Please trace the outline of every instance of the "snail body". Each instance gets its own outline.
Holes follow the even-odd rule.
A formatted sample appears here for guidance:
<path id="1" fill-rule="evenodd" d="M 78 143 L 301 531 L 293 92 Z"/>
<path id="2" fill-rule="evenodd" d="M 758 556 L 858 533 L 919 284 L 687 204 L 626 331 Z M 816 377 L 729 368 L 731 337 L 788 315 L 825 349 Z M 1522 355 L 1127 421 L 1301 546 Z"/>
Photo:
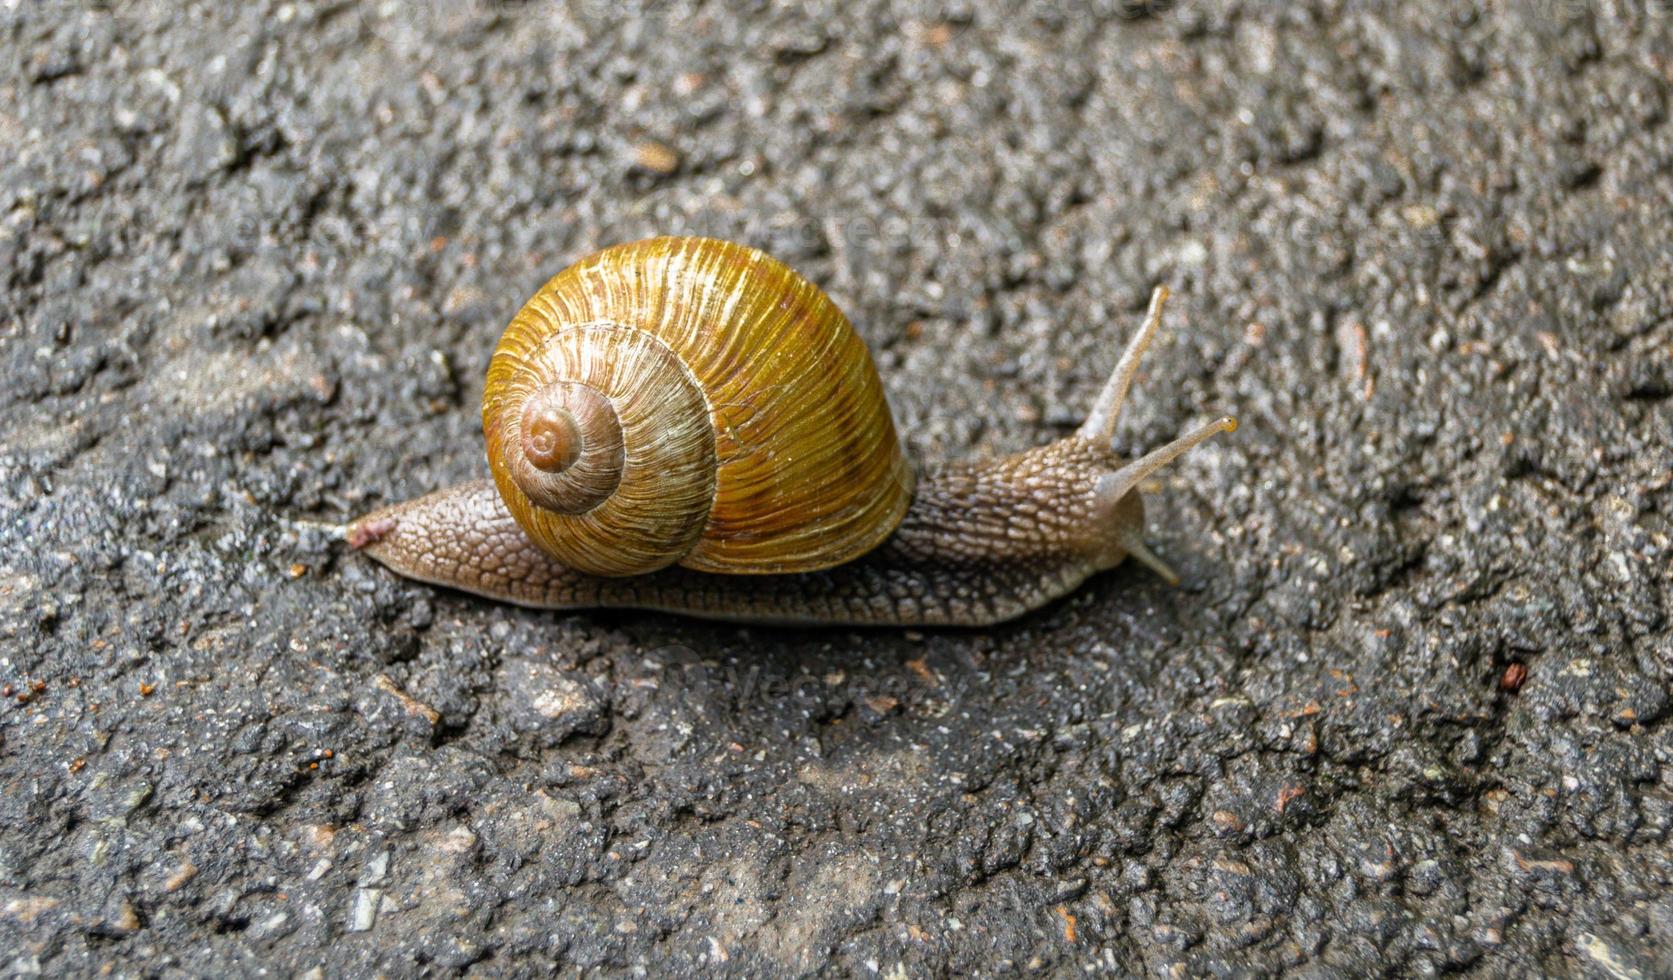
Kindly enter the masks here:
<path id="1" fill-rule="evenodd" d="M 1111 448 L 1115 422 L 1142 355 L 1158 327 L 1166 290 L 1157 289 L 1146 318 L 1079 431 L 1056 442 L 998 459 L 952 463 L 915 479 L 903 455 L 870 355 L 844 316 L 818 288 L 760 251 L 713 239 L 659 238 L 606 249 L 556 276 L 518 312 L 490 363 L 483 418 L 493 480 L 474 481 L 374 512 L 348 525 L 347 540 L 402 576 L 538 608 L 626 607 L 753 622 L 894 625 L 981 625 L 1010 619 L 1074 590 L 1087 578 L 1133 555 L 1173 582 L 1178 578 L 1144 546 L 1139 481 L 1235 421 L 1219 418 L 1136 460 L 1124 461 Z"/>

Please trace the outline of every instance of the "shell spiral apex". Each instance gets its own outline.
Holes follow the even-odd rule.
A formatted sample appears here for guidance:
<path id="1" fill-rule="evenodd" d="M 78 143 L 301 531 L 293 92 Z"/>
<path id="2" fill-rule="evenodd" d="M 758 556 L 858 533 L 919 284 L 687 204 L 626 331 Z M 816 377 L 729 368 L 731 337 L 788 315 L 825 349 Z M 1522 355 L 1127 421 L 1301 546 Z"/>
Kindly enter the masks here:
<path id="1" fill-rule="evenodd" d="M 620 483 L 625 456 L 621 423 L 609 399 L 597 389 L 580 383 L 559 381 L 533 391 L 526 400 L 519 421 L 519 441 L 509 463 L 513 481 L 537 506 L 567 514 L 582 514 L 606 500 Z"/>
<path id="2" fill-rule="evenodd" d="M 872 549 L 891 533 L 911 503 L 912 481 L 871 357 L 845 316 L 816 286 L 757 249 L 706 238 L 656 238 L 609 248 L 575 264 L 550 280 L 513 318 L 490 362 L 482 412 L 490 467 L 508 509 L 532 540 L 568 567 L 598 575 L 634 575 L 677 563 L 699 570 L 751 574 L 810 571 L 838 565 Z"/>

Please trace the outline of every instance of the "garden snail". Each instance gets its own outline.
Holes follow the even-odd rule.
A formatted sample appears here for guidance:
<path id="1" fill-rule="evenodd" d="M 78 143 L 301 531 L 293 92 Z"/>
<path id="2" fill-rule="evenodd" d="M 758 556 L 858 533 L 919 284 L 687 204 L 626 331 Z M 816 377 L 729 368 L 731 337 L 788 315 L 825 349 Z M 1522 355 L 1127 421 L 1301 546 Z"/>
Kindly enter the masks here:
<path id="1" fill-rule="evenodd" d="M 374 512 L 348 525 L 347 541 L 401 575 L 517 604 L 543 608 L 628 607 L 755 622 L 902 625 L 982 625 L 1010 619 L 1072 591 L 1088 577 L 1132 555 L 1173 583 L 1178 577 L 1143 545 L 1139 482 L 1213 434 L 1235 429 L 1235 420 L 1222 416 L 1133 461 L 1120 460 L 1111 447 L 1117 415 L 1159 322 L 1167 291 L 1156 289 L 1145 320 L 1077 432 L 1054 443 L 998 459 L 955 463 L 913 480 L 869 353 L 843 314 L 817 287 L 759 250 L 711 239 L 664 237 L 608 248 L 555 275 L 516 315 L 491 359 L 484 398 L 484 427 L 493 479 L 468 483 Z"/>

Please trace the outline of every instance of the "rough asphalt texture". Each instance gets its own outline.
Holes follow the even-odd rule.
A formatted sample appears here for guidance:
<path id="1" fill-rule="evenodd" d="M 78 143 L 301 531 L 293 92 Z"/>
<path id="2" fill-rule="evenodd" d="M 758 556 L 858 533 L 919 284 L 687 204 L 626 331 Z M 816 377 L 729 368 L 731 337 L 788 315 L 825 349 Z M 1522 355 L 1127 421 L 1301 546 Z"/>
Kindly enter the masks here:
<path id="1" fill-rule="evenodd" d="M 0 3 L 0 683 L 0 971 L 194 975 L 482 972 L 974 973 L 1664 975 L 1673 970 L 1673 771 L 1669 562 L 1673 492 L 1672 7 L 1595 0 L 1425 4 L 1266 3 L 1139 10 L 1116 3 L 823 3 L 796 10 L 526 2 L 98 4 Z M 872 345 L 909 447 L 922 462 L 1038 444 L 1078 422 L 1155 282 L 1177 296 L 1121 432 L 1135 452 L 1225 409 L 1245 423 L 1174 470 L 1149 496 L 1154 545 L 1187 575 L 1178 590 L 1126 566 L 1018 624 L 983 632 L 804 632 L 719 626 L 652 615 L 528 613 L 401 581 L 333 542 L 326 528 L 379 504 L 483 473 L 476 404 L 491 344 L 521 300 L 569 260 L 611 242 L 664 232 L 710 233 L 761 245 L 826 285 Z"/>

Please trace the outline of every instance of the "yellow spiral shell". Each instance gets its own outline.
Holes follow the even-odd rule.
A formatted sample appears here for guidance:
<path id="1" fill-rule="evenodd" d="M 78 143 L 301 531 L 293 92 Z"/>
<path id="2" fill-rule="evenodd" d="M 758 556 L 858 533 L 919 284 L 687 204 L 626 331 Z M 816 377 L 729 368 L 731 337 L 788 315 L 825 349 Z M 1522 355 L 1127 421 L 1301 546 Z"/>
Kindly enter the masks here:
<path id="1" fill-rule="evenodd" d="M 842 312 L 818 288 L 784 265 L 754 248 L 712 239 L 665 237 L 614 246 L 557 274 L 524 305 L 505 332 L 489 366 L 483 410 L 490 468 L 511 514 L 538 545 L 571 568 L 599 575 L 634 575 L 675 564 L 710 572 L 757 574 L 811 571 L 840 564 L 871 550 L 892 532 L 911 502 L 912 480 L 870 354 Z"/>

